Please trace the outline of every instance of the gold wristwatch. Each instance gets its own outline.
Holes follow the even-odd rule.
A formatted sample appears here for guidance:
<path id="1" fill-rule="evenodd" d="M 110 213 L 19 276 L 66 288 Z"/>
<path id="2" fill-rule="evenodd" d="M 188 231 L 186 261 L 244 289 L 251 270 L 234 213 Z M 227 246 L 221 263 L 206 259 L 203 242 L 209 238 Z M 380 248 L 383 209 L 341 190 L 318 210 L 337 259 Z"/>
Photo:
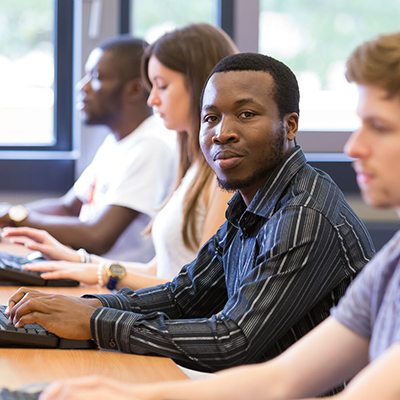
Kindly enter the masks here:
<path id="1" fill-rule="evenodd" d="M 114 290 L 118 281 L 123 278 L 126 274 L 126 271 L 125 267 L 118 263 L 111 263 L 106 269 L 107 275 L 109 276 L 109 280 L 106 286 L 109 290 Z"/>
<path id="2" fill-rule="evenodd" d="M 15 225 L 21 222 L 27 218 L 29 214 L 29 211 L 25 206 L 21 205 L 15 205 L 10 208 L 8 212 L 8 216 L 11 222 Z"/>

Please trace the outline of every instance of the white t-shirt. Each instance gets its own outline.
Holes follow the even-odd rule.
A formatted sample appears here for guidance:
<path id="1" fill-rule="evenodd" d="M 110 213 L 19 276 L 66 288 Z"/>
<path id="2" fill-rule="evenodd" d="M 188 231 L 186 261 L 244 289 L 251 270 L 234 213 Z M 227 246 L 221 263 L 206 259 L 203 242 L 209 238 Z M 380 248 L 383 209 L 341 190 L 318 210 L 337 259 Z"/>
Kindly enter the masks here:
<path id="1" fill-rule="evenodd" d="M 122 234 L 111 249 L 103 256 L 114 260 L 148 262 L 154 255 L 154 250 L 151 239 L 143 237 L 142 233 L 154 214 L 157 207 L 167 195 L 172 183 L 176 171 L 175 150 L 174 145 L 176 141 L 174 132 L 168 131 L 164 126 L 160 118 L 156 116 L 151 116 L 141 123 L 139 127 L 129 135 L 118 142 L 113 134 L 109 134 L 99 148 L 92 162 L 82 174 L 75 184 L 74 189 L 76 196 L 84 203 L 81 210 L 80 219 L 86 221 L 96 218 L 100 210 L 109 205 L 116 205 L 125 207 L 141 212 Z"/>
<path id="2" fill-rule="evenodd" d="M 152 226 L 152 235 L 157 257 L 157 277 L 164 278 L 169 280 L 176 276 L 184 265 L 194 260 L 197 256 L 198 250 L 193 250 L 189 249 L 184 245 L 182 232 L 183 214 L 183 199 L 197 171 L 197 165 L 192 165 L 187 172 L 182 180 L 180 185 L 167 203 L 156 216 Z M 201 194 L 196 207 L 196 233 L 198 238 L 202 237 L 207 209 L 204 200 L 204 190 Z"/>

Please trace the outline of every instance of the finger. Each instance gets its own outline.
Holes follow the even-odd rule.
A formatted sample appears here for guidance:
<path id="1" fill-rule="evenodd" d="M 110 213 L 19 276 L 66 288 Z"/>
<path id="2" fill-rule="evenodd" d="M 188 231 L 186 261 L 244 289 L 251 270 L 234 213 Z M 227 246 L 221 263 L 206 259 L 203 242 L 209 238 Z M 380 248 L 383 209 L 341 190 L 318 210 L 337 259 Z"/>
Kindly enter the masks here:
<path id="1" fill-rule="evenodd" d="M 17 305 L 13 309 L 13 322 L 17 327 L 22 326 L 26 323 L 31 323 L 36 322 L 42 324 L 38 320 L 32 321 L 32 316 L 34 316 L 42 321 L 44 316 L 49 314 L 49 309 L 45 302 L 43 298 L 33 298 L 28 299 L 22 303 Z M 33 322 L 26 322 L 27 319 Z M 23 324 L 20 322 L 23 321 Z"/>
<path id="2" fill-rule="evenodd" d="M 42 243 L 38 242 L 31 239 L 26 239 L 24 243 L 25 247 L 32 250 L 37 250 L 42 251 L 42 249 L 48 248 Z M 12 240 L 14 239 L 9 239 Z"/>
<path id="3" fill-rule="evenodd" d="M 9 298 L 7 303 L 7 307 L 5 311 L 8 315 L 10 315 L 10 311 L 26 294 L 27 293 L 31 291 L 33 292 L 37 292 L 33 289 L 25 288 L 26 287 L 22 287 L 19 289 Z"/>
<path id="4" fill-rule="evenodd" d="M 19 227 L 17 228 L 7 228 L 3 230 L 4 234 L 5 237 L 16 236 L 26 236 L 35 239 L 41 238 L 45 236 L 43 231 L 32 228 L 26 227 Z"/>
<path id="5" fill-rule="evenodd" d="M 24 315 L 18 319 L 13 321 L 15 327 L 19 328 L 24 326 L 27 324 L 32 324 L 36 323 L 42 326 L 47 329 L 46 327 L 48 320 L 48 315 L 46 314 L 41 313 L 37 311 L 35 311 Z"/>
<path id="6" fill-rule="evenodd" d="M 92 376 L 77 378 L 67 379 L 54 383 L 44 390 L 38 400 L 55 400 L 72 399 L 81 398 L 86 399 L 90 397 L 91 393 L 85 393 L 85 397 L 75 397 L 83 394 L 82 391 L 85 390 L 89 390 L 91 391 L 100 385 L 104 381 L 104 377 Z"/>
<path id="7" fill-rule="evenodd" d="M 63 389 L 64 385 L 64 383 L 56 382 L 44 389 L 44 391 L 39 395 L 39 400 L 53 400 L 60 399 L 60 395 Z"/>
<path id="8" fill-rule="evenodd" d="M 47 280 L 58 279 L 67 279 L 71 278 L 71 271 L 67 270 L 57 270 L 55 271 L 42 273 L 41 276 L 42 278 Z"/>
<path id="9" fill-rule="evenodd" d="M 60 267 L 51 262 L 43 261 L 45 262 L 40 262 L 28 264 L 25 264 L 21 267 L 25 270 L 36 271 L 54 271 L 58 269 Z"/>
<path id="10" fill-rule="evenodd" d="M 16 302 L 14 300 L 14 305 L 9 304 L 8 307 L 8 314 L 10 318 L 10 320 L 13 320 L 18 309 L 23 305 L 33 299 L 36 298 L 40 297 L 45 296 L 45 294 L 38 291 L 32 289 L 22 288 L 25 293 L 20 299 L 20 300 Z"/>
<path id="11" fill-rule="evenodd" d="M 48 259 L 55 259 L 54 255 L 54 251 L 55 249 L 52 245 L 48 245 L 41 243 L 31 241 L 33 242 L 25 243 L 25 247 L 33 251 L 40 251 L 45 258 Z"/>
<path id="12" fill-rule="evenodd" d="M 26 236 L 14 236 L 9 239 L 10 243 L 21 245 L 22 245 L 26 246 L 27 242 L 32 240 L 26 238 Z"/>

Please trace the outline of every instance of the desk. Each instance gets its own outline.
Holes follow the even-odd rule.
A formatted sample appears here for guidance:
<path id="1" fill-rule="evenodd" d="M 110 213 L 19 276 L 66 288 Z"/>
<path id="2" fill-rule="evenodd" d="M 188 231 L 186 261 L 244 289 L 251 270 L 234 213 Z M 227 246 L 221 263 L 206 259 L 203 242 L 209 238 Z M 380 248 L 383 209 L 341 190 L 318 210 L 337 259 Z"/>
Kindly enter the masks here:
<path id="1" fill-rule="evenodd" d="M 186 375 L 179 369 L 173 361 L 167 358 L 139 356 L 104 350 L 70 350 L 48 349 L 18 349 L 0 348 L 0 388 L 4 387 L 15 389 L 28 384 L 38 382 L 50 382 L 56 379 L 82 376 L 93 374 L 99 374 L 130 383 L 145 383 L 183 379 L 188 379 Z M 79 287 L 69 288 L 53 288 L 41 287 L 36 289 L 46 292 L 77 296 L 87 293 L 108 293 L 106 289 L 98 287 Z M 11 286 L 0 286 L 0 304 L 6 304 L 7 299 L 19 288 Z M 0 251 L 5 251 L 22 254 L 20 248 L 15 245 L 0 243 Z"/>

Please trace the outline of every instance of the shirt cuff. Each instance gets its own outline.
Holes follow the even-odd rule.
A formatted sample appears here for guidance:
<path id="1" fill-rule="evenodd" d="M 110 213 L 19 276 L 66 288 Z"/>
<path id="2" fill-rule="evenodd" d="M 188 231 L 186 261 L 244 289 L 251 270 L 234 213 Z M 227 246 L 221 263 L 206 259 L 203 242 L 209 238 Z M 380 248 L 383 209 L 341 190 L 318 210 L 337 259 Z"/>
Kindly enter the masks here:
<path id="1" fill-rule="evenodd" d="M 112 308 L 114 309 L 128 311 L 132 311 L 132 307 L 130 302 L 125 296 L 116 294 L 115 295 L 111 294 L 86 294 L 81 297 L 84 298 L 96 298 L 101 301 L 104 307 Z"/>
<path id="2" fill-rule="evenodd" d="M 133 325 L 142 315 L 103 307 L 99 307 L 92 315 L 90 321 L 92 338 L 94 339 L 99 347 L 106 349 L 116 350 L 127 353 L 130 353 L 130 336 Z"/>

